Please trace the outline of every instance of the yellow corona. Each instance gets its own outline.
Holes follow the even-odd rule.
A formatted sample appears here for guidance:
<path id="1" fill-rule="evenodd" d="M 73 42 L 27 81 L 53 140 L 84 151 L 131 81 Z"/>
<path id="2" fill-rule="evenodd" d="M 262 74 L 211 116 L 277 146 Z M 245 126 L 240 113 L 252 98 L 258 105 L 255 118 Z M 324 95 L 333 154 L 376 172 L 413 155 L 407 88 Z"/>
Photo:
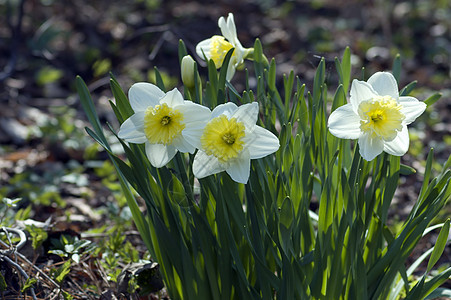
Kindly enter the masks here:
<path id="1" fill-rule="evenodd" d="M 219 68 L 221 67 L 225 56 L 229 50 L 233 48 L 233 45 L 224 38 L 225 37 L 219 36 L 213 36 L 211 39 L 211 51 L 210 49 L 211 58 L 214 62 L 216 67 Z M 235 54 L 235 50 L 232 56 L 232 58 Z"/>
<path id="2" fill-rule="evenodd" d="M 404 114 L 401 112 L 402 106 L 398 104 L 396 100 L 389 96 L 380 96 L 371 100 L 361 102 L 358 109 L 358 112 L 361 119 L 360 124 L 360 128 L 363 132 L 370 133 L 373 138 L 378 137 L 386 141 L 391 141 L 397 136 L 397 132 L 402 130 L 402 122 L 405 118 Z"/>
<path id="3" fill-rule="evenodd" d="M 176 109 L 170 108 L 167 104 L 163 103 L 165 104 L 154 106 L 156 107 L 150 107 L 146 110 L 144 120 L 144 131 L 146 136 L 150 143 L 155 144 L 162 144 L 167 145 L 171 144 L 174 138 L 180 135 L 185 126 L 183 122 L 183 114 Z"/>
<path id="4" fill-rule="evenodd" d="M 202 147 L 206 154 L 215 156 L 220 162 L 225 163 L 230 160 L 236 158 L 243 149 L 245 133 L 245 127 L 243 123 L 238 121 L 234 118 L 228 119 L 224 114 L 211 120 L 205 127 L 201 140 Z"/>

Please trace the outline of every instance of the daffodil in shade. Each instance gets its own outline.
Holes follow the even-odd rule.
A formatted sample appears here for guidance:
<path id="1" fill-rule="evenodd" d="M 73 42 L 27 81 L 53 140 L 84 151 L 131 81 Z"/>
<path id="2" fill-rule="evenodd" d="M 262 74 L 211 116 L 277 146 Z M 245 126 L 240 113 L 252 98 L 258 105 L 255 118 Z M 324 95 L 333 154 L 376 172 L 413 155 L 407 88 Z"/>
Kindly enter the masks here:
<path id="1" fill-rule="evenodd" d="M 274 134 L 260 126 L 256 125 L 259 110 L 257 102 L 246 104 L 239 107 L 233 103 L 228 103 L 219 105 L 212 111 L 211 118 L 204 129 L 200 141 L 201 146 L 196 154 L 193 164 L 193 172 L 196 178 L 202 178 L 219 172 L 226 171 L 234 181 L 246 184 L 250 175 L 250 160 L 261 158 L 273 153 L 279 149 L 279 140 Z"/>
<path id="2" fill-rule="evenodd" d="M 174 89 L 166 93 L 153 84 L 143 82 L 134 84 L 129 91 L 129 99 L 131 106 L 134 111 L 133 115 L 123 122 L 118 133 L 118 137 L 130 143 L 145 144 L 145 148 L 146 154 L 151 164 L 155 167 L 161 167 L 167 164 L 175 155 L 177 151 L 193 153 L 199 145 L 200 138 L 203 132 L 203 129 L 210 117 L 211 112 L 208 108 L 190 101 L 186 101 L 178 90 Z"/>
<path id="3" fill-rule="evenodd" d="M 397 83 L 393 75 L 387 72 L 377 72 L 366 81 L 353 80 L 351 87 L 350 98 L 350 103 L 342 106 L 333 111 L 329 118 L 328 123 L 329 130 L 334 136 L 345 139 L 358 139 L 359 149 L 361 156 L 368 161 L 372 160 L 383 151 L 392 155 L 401 156 L 407 152 L 409 145 L 409 136 L 407 126 L 423 113 L 426 108 L 425 103 L 418 101 L 416 98 L 408 96 L 399 96 L 398 87 Z"/>
<path id="4" fill-rule="evenodd" d="M 221 30 L 222 36 L 216 35 L 208 39 L 201 41 L 196 47 L 196 53 L 202 58 L 211 59 L 214 61 L 216 68 L 220 68 L 228 51 L 234 47 L 234 51 L 227 69 L 226 79 L 230 81 L 234 75 L 237 67 L 243 64 L 245 57 L 254 50 L 251 48 L 244 48 L 238 39 L 233 13 L 229 13 L 227 19 L 221 16 L 217 23 Z"/>

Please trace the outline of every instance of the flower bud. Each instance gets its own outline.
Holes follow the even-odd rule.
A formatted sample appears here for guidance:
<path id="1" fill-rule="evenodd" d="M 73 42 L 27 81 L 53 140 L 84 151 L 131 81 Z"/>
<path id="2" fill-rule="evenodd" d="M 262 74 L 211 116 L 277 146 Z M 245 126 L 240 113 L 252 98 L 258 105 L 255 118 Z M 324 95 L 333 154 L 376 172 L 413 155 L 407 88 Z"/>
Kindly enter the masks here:
<path id="1" fill-rule="evenodd" d="M 193 88 L 194 86 L 194 70 L 195 62 L 191 56 L 187 55 L 182 58 L 181 65 L 181 77 L 183 82 L 185 86 L 189 88 Z"/>

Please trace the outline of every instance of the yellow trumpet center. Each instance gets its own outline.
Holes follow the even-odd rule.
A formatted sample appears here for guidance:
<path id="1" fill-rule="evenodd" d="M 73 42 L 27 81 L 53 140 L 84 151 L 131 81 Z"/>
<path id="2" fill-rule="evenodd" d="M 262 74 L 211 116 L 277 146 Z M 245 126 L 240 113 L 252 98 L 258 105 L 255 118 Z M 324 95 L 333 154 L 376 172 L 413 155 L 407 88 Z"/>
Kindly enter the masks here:
<path id="1" fill-rule="evenodd" d="M 224 114 L 211 120 L 205 127 L 201 140 L 201 144 L 206 154 L 215 156 L 220 162 L 225 163 L 230 160 L 236 158 L 243 149 L 244 143 L 243 139 L 245 136 L 245 127 L 243 123 L 238 121 L 234 118 L 228 119 Z"/>
<path id="2" fill-rule="evenodd" d="M 222 36 L 213 36 L 211 39 L 211 48 L 210 52 L 211 58 L 214 62 L 217 69 L 221 67 L 226 54 L 229 50 L 233 48 L 233 45 L 229 42 Z M 233 54 L 232 55 L 232 59 L 235 55 L 235 50 Z"/>
<path id="3" fill-rule="evenodd" d="M 358 112 L 361 119 L 360 124 L 360 128 L 363 132 L 370 133 L 374 139 L 374 137 L 379 137 L 386 141 L 391 141 L 397 136 L 397 132 L 402 130 L 402 122 L 405 118 L 405 116 L 401 111 L 402 106 L 398 104 L 396 100 L 389 96 L 380 96 L 370 100 L 361 102 L 358 108 Z"/>
<path id="4" fill-rule="evenodd" d="M 166 145 L 171 144 L 174 138 L 180 135 L 185 126 L 183 122 L 183 114 L 179 111 L 170 107 L 166 104 L 162 104 L 154 107 L 150 107 L 146 110 L 144 120 L 144 132 L 146 136 L 150 143 L 155 144 L 162 144 Z"/>

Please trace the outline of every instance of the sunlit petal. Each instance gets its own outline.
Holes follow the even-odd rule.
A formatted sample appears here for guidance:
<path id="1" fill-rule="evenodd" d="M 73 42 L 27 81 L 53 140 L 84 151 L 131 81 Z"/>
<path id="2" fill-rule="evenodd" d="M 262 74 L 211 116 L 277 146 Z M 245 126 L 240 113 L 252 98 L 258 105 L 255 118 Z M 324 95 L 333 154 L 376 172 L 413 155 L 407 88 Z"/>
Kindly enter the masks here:
<path id="1" fill-rule="evenodd" d="M 195 152 L 195 146 L 188 142 L 188 140 L 182 135 L 179 136 L 173 140 L 172 145 L 173 146 L 179 151 L 183 153 L 187 153 L 188 152 L 192 154 Z"/>
<path id="2" fill-rule="evenodd" d="M 135 83 L 130 89 L 128 93 L 129 97 L 130 103 L 134 112 L 145 111 L 149 106 L 153 107 L 159 104 L 160 99 L 165 96 L 165 93 L 156 86 L 150 83 L 142 82 L 138 83 Z"/>
<path id="3" fill-rule="evenodd" d="M 404 124 L 408 125 L 409 124 L 411 123 L 424 112 L 427 107 L 425 103 L 423 102 L 418 101 L 416 98 L 407 96 L 403 96 L 399 98 L 399 102 L 402 106 L 401 112 L 405 115 Z"/>
<path id="4" fill-rule="evenodd" d="M 129 118 L 123 122 L 118 133 L 119 138 L 123 139 L 128 142 L 135 143 L 143 143 L 147 141 L 144 131 L 143 127 L 144 123 L 143 123 L 145 112 L 141 111 L 134 114 Z"/>
<path id="5" fill-rule="evenodd" d="M 367 83 L 371 85 L 376 92 L 381 96 L 390 96 L 396 100 L 398 100 L 399 95 L 397 82 L 392 74 L 388 72 L 377 72 L 368 79 Z"/>
<path id="6" fill-rule="evenodd" d="M 206 123 L 210 118 L 211 113 L 210 109 L 204 106 L 194 103 L 190 101 L 184 101 L 183 107 L 180 108 L 180 109 L 184 116 L 184 121 L 187 127 L 190 126 L 205 125 Z"/>
<path id="7" fill-rule="evenodd" d="M 177 150 L 174 146 L 170 145 L 166 146 L 162 144 L 151 144 L 147 142 L 146 142 L 145 146 L 146 154 L 152 166 L 159 168 L 164 166 L 174 157 L 177 152 Z"/>
<path id="8" fill-rule="evenodd" d="M 223 114 L 230 118 L 235 111 L 237 110 L 238 106 L 232 102 L 228 102 L 224 104 L 221 104 L 215 107 L 211 114 L 211 119 L 215 118 Z"/>
<path id="9" fill-rule="evenodd" d="M 348 139 L 355 139 L 359 138 L 361 132 L 360 127 L 360 119 L 359 115 L 355 113 L 351 104 L 347 104 L 340 107 L 333 111 L 328 120 L 328 125 L 330 133 L 335 136 L 339 138 Z"/>
<path id="10" fill-rule="evenodd" d="M 363 134 L 359 139 L 358 141 L 360 154 L 365 160 L 370 161 L 372 160 L 384 150 L 384 143 L 382 139 L 377 137 L 373 138 L 370 134 Z"/>
<path id="11" fill-rule="evenodd" d="M 179 105 L 183 105 L 184 104 L 184 100 L 182 95 L 175 87 L 174 89 L 166 93 L 166 95 L 162 98 L 160 100 L 160 104 L 166 103 L 169 107 L 175 107 Z"/>
<path id="12" fill-rule="evenodd" d="M 198 43 L 196 47 L 196 51 L 197 55 L 203 59 L 204 59 L 206 56 L 207 60 L 211 58 L 211 53 L 210 55 L 212 44 L 212 39 L 210 38 L 208 39 L 206 39 Z"/>
<path id="13" fill-rule="evenodd" d="M 408 150 L 409 146 L 409 136 L 407 126 L 404 125 L 402 129 L 398 134 L 395 139 L 389 142 L 385 142 L 384 149 L 384 151 L 390 154 L 397 156 L 401 156 L 405 154 Z"/>
<path id="14" fill-rule="evenodd" d="M 203 178 L 208 176 L 214 174 L 221 172 L 225 170 L 225 168 L 219 161 L 216 157 L 206 154 L 203 150 L 199 150 L 196 154 L 194 159 L 192 169 L 193 167 L 193 173 L 196 178 Z"/>
<path id="15" fill-rule="evenodd" d="M 374 90 L 371 85 L 366 82 L 362 81 L 359 81 L 354 79 L 351 86 L 350 97 L 350 102 L 352 105 L 354 112 L 357 113 L 359 105 L 362 101 L 365 101 L 370 100 L 378 96 L 376 92 Z"/>
<path id="16" fill-rule="evenodd" d="M 250 155 L 250 159 L 258 159 L 264 157 L 277 151 L 280 147 L 279 140 L 273 133 L 259 126 L 255 126 L 253 133 L 253 138 L 252 142 L 247 145 L 247 149 Z"/>
<path id="17" fill-rule="evenodd" d="M 253 103 L 248 103 L 240 106 L 234 113 L 234 114 L 230 117 L 235 118 L 239 121 L 244 123 L 245 127 L 249 130 L 253 130 L 258 118 L 258 112 L 259 108 L 258 106 L 258 102 L 251 102 Z"/>
<path id="18" fill-rule="evenodd" d="M 226 171 L 234 181 L 245 184 L 247 183 L 249 178 L 250 172 L 250 156 L 248 151 L 243 151 L 242 155 L 234 161 L 227 167 Z"/>

